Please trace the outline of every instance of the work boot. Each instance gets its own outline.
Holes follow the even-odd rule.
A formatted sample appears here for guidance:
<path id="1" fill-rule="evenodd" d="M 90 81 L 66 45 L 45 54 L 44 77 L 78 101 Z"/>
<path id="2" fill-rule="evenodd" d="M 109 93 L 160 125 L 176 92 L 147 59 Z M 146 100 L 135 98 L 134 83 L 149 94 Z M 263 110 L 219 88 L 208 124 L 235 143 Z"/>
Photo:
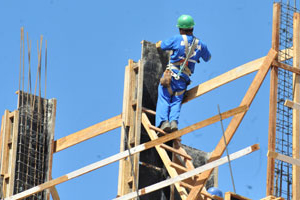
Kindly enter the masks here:
<path id="1" fill-rule="evenodd" d="M 170 133 L 171 131 L 171 129 L 169 121 L 168 120 L 163 122 L 162 123 L 160 127 L 161 129 L 167 133 Z"/>
<path id="2" fill-rule="evenodd" d="M 176 121 L 174 119 L 173 122 L 172 120 L 170 124 L 171 132 L 174 132 L 178 130 L 178 126 Z"/>

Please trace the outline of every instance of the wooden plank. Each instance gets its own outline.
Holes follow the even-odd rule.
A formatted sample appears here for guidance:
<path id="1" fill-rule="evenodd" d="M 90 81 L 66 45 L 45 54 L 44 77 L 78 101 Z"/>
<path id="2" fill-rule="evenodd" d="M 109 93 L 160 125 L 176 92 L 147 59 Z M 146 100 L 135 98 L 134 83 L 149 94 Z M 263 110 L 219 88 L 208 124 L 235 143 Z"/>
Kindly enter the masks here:
<path id="1" fill-rule="evenodd" d="M 188 169 L 184 167 L 183 166 L 173 162 L 170 162 L 169 165 L 177 171 L 178 171 L 179 174 L 184 173 L 188 171 Z"/>
<path id="2" fill-rule="evenodd" d="M 179 175 L 178 174 L 176 170 L 172 167 L 172 163 L 167 153 L 164 148 L 161 148 L 161 145 L 160 145 L 155 146 L 155 147 L 158 153 L 168 172 L 171 177 L 175 177 Z M 156 132 L 150 129 L 149 126 L 151 124 L 146 114 L 144 113 L 142 113 L 142 123 L 147 132 L 149 136 L 152 141 L 156 139 L 158 139 L 158 137 L 156 134 Z M 176 183 L 175 186 L 182 200 L 185 200 L 188 194 L 185 188 L 181 187 L 179 183 Z"/>
<path id="3" fill-rule="evenodd" d="M 201 173 L 207 170 L 209 170 L 226 163 L 228 162 L 227 156 L 219 159 L 212 162 L 208 163 L 193 170 L 177 176 L 173 178 L 168 179 L 144 188 L 139 190 L 138 192 L 140 196 L 141 196 L 168 186 L 179 182 L 183 180 Z M 241 157 L 249 154 L 259 149 L 259 145 L 257 144 L 252 146 L 251 146 L 234 153 L 230 155 L 231 160 L 234 160 Z M 123 196 L 113 199 L 114 200 L 126 200 L 131 199 L 137 197 L 137 192 L 133 192 Z"/>
<path id="4" fill-rule="evenodd" d="M 240 105 L 247 105 L 249 108 L 260 87 L 263 81 L 266 76 L 273 61 L 276 57 L 277 56 L 277 52 L 275 50 L 271 49 L 268 54 L 262 65 L 253 80 L 251 84 Z M 242 120 L 246 113 L 246 111 L 244 112 L 234 116 L 227 128 L 225 132 L 225 138 L 227 142 L 227 144 L 229 144 L 237 129 Z M 200 175 L 200 177 L 197 181 L 194 188 L 193 188 L 189 194 L 188 199 L 190 200 L 194 200 L 202 189 L 213 170 L 210 170 Z M 210 162 L 221 157 L 221 156 L 225 150 L 226 147 L 224 143 L 224 138 L 221 138 L 215 149 L 212 153 L 211 157 L 208 162 Z"/>
<path id="5" fill-rule="evenodd" d="M 156 115 L 156 112 L 150 109 L 143 107 L 142 110 L 144 112 L 152 115 Z"/>
<path id="6" fill-rule="evenodd" d="M 278 56 L 278 61 L 280 62 L 284 62 L 282 61 L 288 60 L 292 58 L 293 58 L 293 47 L 289 47 L 291 48 L 287 48 L 279 51 Z"/>
<path id="7" fill-rule="evenodd" d="M 188 154 L 187 153 L 178 140 L 173 140 L 173 147 L 180 152 L 184 154 Z M 184 165 L 188 170 L 192 170 L 195 169 L 195 168 L 193 164 L 192 160 L 187 159 L 183 159 L 182 161 Z M 189 178 L 183 181 L 191 185 L 194 185 L 195 182 L 197 177 L 199 176 L 197 174 L 197 176 Z M 176 155 L 173 160 L 176 164 L 177 162 L 181 163 L 181 161 L 177 159 Z M 200 192 L 202 193 L 200 194 L 205 194 L 207 193 L 206 190 L 204 190 Z M 198 198 L 201 199 L 203 198 L 199 195 Z"/>
<path id="8" fill-rule="evenodd" d="M 180 184 L 180 186 L 185 188 L 189 190 L 193 188 L 193 185 L 191 185 L 183 181 L 182 181 L 178 183 Z"/>
<path id="9" fill-rule="evenodd" d="M 137 102 L 136 104 L 135 115 L 135 121 L 134 134 L 135 132 L 134 145 L 136 146 L 140 144 L 141 136 L 141 132 L 142 112 L 142 104 L 143 90 L 144 70 L 144 66 L 143 62 L 139 61 L 138 64 L 138 70 L 136 98 Z M 134 180 L 132 190 L 137 190 L 136 185 L 138 188 L 139 181 L 138 183 L 139 177 L 139 164 L 140 156 L 139 154 L 135 154 L 134 157 L 133 170 L 135 179 Z"/>
<path id="10" fill-rule="evenodd" d="M 123 98 L 122 117 L 122 122 L 124 122 L 125 126 L 129 126 L 128 118 L 129 118 L 128 112 L 129 92 L 130 71 L 130 69 L 129 64 L 125 69 L 124 86 L 123 94 Z M 117 194 L 121 196 L 121 195 L 125 194 L 124 190 L 125 186 L 126 188 L 125 181 L 127 178 L 124 177 L 129 175 L 128 174 L 126 170 L 126 160 L 124 160 L 126 159 L 120 160 L 119 165 L 118 187 L 118 189 Z M 126 149 L 125 146 L 125 133 L 126 135 L 124 128 L 121 128 L 120 145 L 120 152 L 122 152 Z"/>
<path id="11" fill-rule="evenodd" d="M 203 195 L 210 200 L 225 200 L 223 198 L 215 195 L 205 194 L 201 194 Z"/>
<path id="12" fill-rule="evenodd" d="M 16 158 L 18 141 L 18 137 L 19 121 L 19 111 L 17 110 L 13 112 L 14 114 L 13 120 L 12 137 L 12 142 L 10 156 L 10 160 L 9 158 L 10 164 L 9 171 L 8 173 L 10 178 L 8 188 L 8 196 L 9 196 L 13 195 L 15 175 L 16 162 Z"/>
<path id="13" fill-rule="evenodd" d="M 293 20 L 293 45 L 294 49 L 293 54 L 293 67 L 299 69 L 300 69 L 300 13 L 294 13 Z M 295 159 L 299 159 L 300 157 L 300 122 L 299 124 L 300 118 L 300 110 L 294 109 L 293 110 L 293 149 L 293 158 Z M 300 167 L 293 164 L 292 190 L 293 194 L 292 196 L 293 200 L 299 200 L 300 198 Z M 293 86 L 294 92 L 293 101 L 299 104 L 300 100 L 300 76 L 296 74 L 293 74 Z"/>
<path id="14" fill-rule="evenodd" d="M 121 142 L 122 148 L 120 148 L 120 153 L 129 147 L 134 146 L 135 134 L 134 130 L 135 122 L 135 110 L 132 104 L 133 100 L 135 100 L 136 88 L 136 73 L 134 70 L 135 62 L 131 59 L 128 60 L 128 65 L 126 68 L 124 85 L 123 104 L 123 110 L 122 114 L 123 120 L 125 127 L 122 127 L 121 132 Z M 118 195 L 122 195 L 131 192 L 133 183 L 131 159 L 125 159 L 120 161 L 119 178 L 119 184 Z"/>
<path id="15" fill-rule="evenodd" d="M 269 106 L 269 119 L 268 142 L 268 149 L 271 150 L 275 150 L 276 132 L 276 128 L 277 106 L 277 99 L 278 77 L 278 68 L 274 67 L 271 67 L 270 78 L 270 83 Z M 272 38 L 272 48 L 277 51 L 279 50 L 279 46 L 280 24 L 280 18 L 281 6 L 279 3 L 275 3 L 274 5 L 273 3 L 273 15 Z M 267 163 L 267 167 L 266 190 L 266 195 L 273 194 L 274 176 L 274 172 L 275 164 L 274 159 L 270 158 L 268 158 Z M 276 58 L 273 62 L 273 64 L 276 60 Z"/>
<path id="16" fill-rule="evenodd" d="M 300 103 L 298 103 L 288 100 L 286 100 L 284 105 L 288 107 L 293 109 L 300 110 Z"/>
<path id="17" fill-rule="evenodd" d="M 248 63 L 244 64 L 225 73 L 205 82 L 187 91 L 187 95 L 183 101 L 183 103 L 185 103 L 206 93 L 223 85 L 230 82 L 249 74 L 259 70 L 259 68 L 265 59 L 265 57 L 264 57 L 257 59 Z"/>
<path id="18" fill-rule="evenodd" d="M 5 147 L 4 148 L 4 155 L 3 159 L 6 161 L 4 161 L 3 170 L 4 174 L 3 189 L 3 197 L 5 197 L 9 196 L 11 179 L 10 175 L 11 175 L 10 171 L 11 165 L 11 152 L 12 132 L 13 128 L 12 124 L 14 113 L 15 112 L 9 112 L 8 115 L 4 130 L 5 134 L 5 138 L 4 143 Z"/>
<path id="19" fill-rule="evenodd" d="M 3 144 L 3 132 L 5 121 L 4 114 L 2 117 L 1 125 L 0 140 L 0 171 L 1 173 L 1 169 L 2 165 L 1 166 L 2 158 L 2 154 L 4 145 Z"/>
<path id="20" fill-rule="evenodd" d="M 267 156 L 270 157 L 272 157 L 274 159 L 280 160 L 293 165 L 300 166 L 300 159 L 295 159 L 291 157 L 284 155 L 281 154 L 273 151 L 268 151 L 268 152 Z"/>
<path id="21" fill-rule="evenodd" d="M 128 125 L 128 106 L 129 88 L 130 72 L 129 65 L 125 67 L 124 87 L 123 94 L 123 99 L 122 116 L 122 120 L 125 124 L 125 126 Z M 117 193 L 118 195 L 122 195 L 124 192 L 125 182 L 126 160 L 124 160 L 126 159 L 120 160 L 119 165 L 118 187 L 118 191 Z M 120 152 L 124 151 L 125 149 L 125 133 L 126 135 L 124 128 L 121 128 L 120 145 Z"/>
<path id="22" fill-rule="evenodd" d="M 102 160 L 94 163 L 82 168 L 68 174 L 55 179 L 49 181 L 38 186 L 32 188 L 23 192 L 7 198 L 6 200 L 11 199 L 21 199 L 36 193 L 72 179 L 80 176 L 87 173 L 100 168 L 117 161 L 125 158 L 129 156 L 129 151 L 124 151 L 119 153 Z M 220 116 L 219 114 L 212 117 L 180 130 L 173 133 L 145 143 L 139 145 L 130 149 L 132 155 L 133 155 L 154 147 L 161 144 L 174 139 L 180 136 L 184 135 L 192 131 L 212 124 L 220 120 Z M 247 108 L 246 106 L 243 106 L 221 113 L 222 119 L 226 119 L 234 115 L 244 112 Z"/>
<path id="23" fill-rule="evenodd" d="M 284 63 L 279 62 L 275 60 L 273 62 L 273 66 L 279 67 L 280 68 L 294 73 L 300 75 L 300 69 L 293 67 L 290 66 Z"/>
<path id="24" fill-rule="evenodd" d="M 151 124 L 149 124 L 148 127 L 153 130 L 163 135 L 167 135 L 169 133 L 167 133 L 161 129 Z"/>
<path id="25" fill-rule="evenodd" d="M 52 170 L 53 162 L 54 146 L 55 148 L 54 141 L 55 124 L 56 120 L 56 114 L 57 100 L 55 99 L 47 100 L 45 99 L 44 101 L 48 101 L 50 106 L 51 102 L 53 106 L 51 110 L 47 116 L 48 119 L 47 119 L 49 123 L 48 122 L 48 127 L 47 127 L 49 135 L 48 133 L 50 147 L 47 153 L 49 155 L 48 166 L 48 170 L 46 173 L 47 177 L 46 178 L 47 181 L 52 179 Z M 53 200 L 59 200 L 59 197 L 55 187 L 51 187 L 49 192 L 48 190 L 47 193 L 47 200 L 51 199 L 50 198 L 50 193 L 51 193 Z M 47 102 L 43 102 L 45 103 Z"/>
<path id="26" fill-rule="evenodd" d="M 204 127 L 219 121 L 220 119 L 220 115 L 215 115 L 215 116 L 192 125 L 179 130 L 166 135 L 158 138 L 158 139 L 145 143 L 145 144 L 147 148 L 150 147 L 155 146 L 180 137 L 186 134 Z M 248 107 L 244 105 L 236 108 L 235 108 L 223 113 L 221 113 L 222 119 L 226 119 L 230 117 L 235 115 L 239 115 L 241 113 L 245 112 L 248 108 Z"/>
<path id="27" fill-rule="evenodd" d="M 232 199 L 237 200 L 252 200 L 250 199 L 237 194 L 231 192 L 227 192 L 226 191 L 224 200 L 234 200 Z"/>
<path id="28" fill-rule="evenodd" d="M 104 133 L 115 129 L 120 127 L 121 125 L 121 115 L 119 115 L 89 127 L 67 136 L 59 139 L 55 141 L 55 145 L 54 152 L 55 153 L 70 147 L 79 143 L 87 140 Z"/>
<path id="29" fill-rule="evenodd" d="M 187 159 L 192 160 L 192 157 L 185 153 L 183 153 L 180 151 L 176 149 L 165 144 L 161 144 L 160 147 L 165 149 L 166 150 L 167 150 L 183 157 Z"/>
<path id="30" fill-rule="evenodd" d="M 53 200 L 60 200 L 59 194 L 58 193 L 55 187 L 50 187 L 50 192 Z"/>
<path id="31" fill-rule="evenodd" d="M 10 134 L 10 126 L 9 115 L 9 111 L 7 110 L 5 110 L 4 114 L 4 118 L 3 135 L 3 144 L 1 164 L 1 175 L 3 175 L 7 174 L 7 170 L 8 162 L 7 164 L 8 158 L 8 142 Z"/>

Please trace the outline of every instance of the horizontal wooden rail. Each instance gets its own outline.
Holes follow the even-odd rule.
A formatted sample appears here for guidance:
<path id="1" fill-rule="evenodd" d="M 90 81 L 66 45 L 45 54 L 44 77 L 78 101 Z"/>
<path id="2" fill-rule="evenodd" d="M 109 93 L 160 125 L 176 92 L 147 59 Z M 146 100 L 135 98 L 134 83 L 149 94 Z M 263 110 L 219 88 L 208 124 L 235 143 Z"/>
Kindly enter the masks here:
<path id="1" fill-rule="evenodd" d="M 95 170 L 117 161 L 125 158 L 129 156 L 129 151 L 124 151 L 119 153 L 102 160 L 89 165 L 80 169 L 74 171 L 65 175 L 49 181 L 9 197 L 5 198 L 5 200 L 17 200 L 22 199 L 44 190 L 59 184 L 75 178 Z M 217 122 L 221 119 L 219 114 L 212 117 L 180 130 L 154 140 L 145 143 L 132 148 L 130 150 L 131 155 L 133 155 L 154 147 L 155 146 L 162 144 L 166 142 L 177 138 L 190 132 Z M 225 112 L 221 114 L 223 120 L 225 119 L 246 111 L 248 109 L 247 106 L 241 106 Z"/>
<path id="2" fill-rule="evenodd" d="M 227 72 L 207 81 L 187 91 L 187 95 L 183 101 L 183 103 L 185 103 L 204 94 L 225 84 L 235 80 L 249 74 L 259 70 L 262 64 L 266 57 L 266 56 L 259 58 L 237 67 Z M 293 47 L 285 49 L 279 51 L 278 61 L 273 61 L 275 66 L 291 71 L 298 74 L 299 70 L 284 64 L 280 63 L 281 62 L 292 58 L 293 52 Z M 283 55 L 285 56 L 280 56 Z"/>
<path id="3" fill-rule="evenodd" d="M 290 164 L 300 166 L 300 159 L 295 159 L 291 157 L 284 155 L 281 154 L 276 152 L 270 151 L 269 150 L 267 156 L 270 157 L 274 158 L 275 159 L 283 161 Z"/>
<path id="4" fill-rule="evenodd" d="M 183 103 L 185 103 L 208 92 L 221 86 L 225 84 L 235 80 L 253 72 L 258 71 L 265 58 L 266 57 L 261 57 L 263 58 L 260 58 L 240 66 L 233 69 L 225 73 L 207 81 L 187 91 L 187 95 L 183 101 Z"/>
<path id="5" fill-rule="evenodd" d="M 184 180 L 191 177 L 201 173 L 205 171 L 216 167 L 226 163 L 228 162 L 228 160 L 227 156 L 206 164 L 197 168 L 179 175 L 173 178 L 168 179 L 157 183 L 139 190 L 138 193 L 141 196 L 168 186 Z M 230 156 L 230 160 L 234 160 L 241 157 L 249 154 L 259 149 L 259 146 L 260 145 L 256 144 L 229 155 Z M 112 200 L 126 200 L 131 199 L 137 197 L 137 193 L 136 191 L 114 199 Z"/>
<path id="6" fill-rule="evenodd" d="M 283 63 L 279 62 L 276 60 L 274 60 L 272 64 L 274 64 L 272 65 L 280 68 L 281 68 L 285 70 L 290 71 L 299 75 L 300 75 L 300 69 L 298 68 L 293 67 Z"/>
<path id="7" fill-rule="evenodd" d="M 300 104 L 289 100 L 286 100 L 284 105 L 288 107 L 293 109 L 300 110 Z"/>
<path id="8" fill-rule="evenodd" d="M 67 136 L 59 139 L 54 142 L 54 153 L 58 152 L 72 146 L 84 141 L 85 141 L 99 135 L 117 128 L 121 127 L 121 115 L 119 115 L 89 127 Z"/>

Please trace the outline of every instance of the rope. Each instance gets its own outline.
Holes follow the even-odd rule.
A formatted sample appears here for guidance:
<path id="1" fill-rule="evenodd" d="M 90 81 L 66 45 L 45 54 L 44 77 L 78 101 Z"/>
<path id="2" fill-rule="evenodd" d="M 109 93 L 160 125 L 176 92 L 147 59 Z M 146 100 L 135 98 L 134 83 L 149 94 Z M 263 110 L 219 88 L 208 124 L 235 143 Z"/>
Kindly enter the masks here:
<path id="1" fill-rule="evenodd" d="M 132 155 L 130 151 L 130 147 L 128 143 L 128 139 L 127 136 L 128 132 L 125 126 L 124 122 L 122 122 L 122 127 L 124 128 L 125 134 L 124 133 L 125 137 L 125 142 L 126 140 L 125 144 L 126 143 L 129 154 L 129 158 L 131 163 L 131 170 L 134 180 L 136 191 L 137 195 L 137 199 L 140 200 L 139 192 L 138 191 L 137 180 L 133 170 L 134 165 L 133 167 L 133 164 Z"/>
<path id="2" fill-rule="evenodd" d="M 231 178 L 234 192 L 236 195 L 236 191 L 234 181 L 232 170 L 231 165 L 231 163 L 227 147 L 227 143 L 226 141 L 224 129 L 223 125 L 222 118 L 219 105 L 218 106 L 218 112 L 220 117 L 220 121 L 223 134 L 224 141 L 225 145 L 226 152 L 228 160 L 229 167 L 230 171 Z"/>

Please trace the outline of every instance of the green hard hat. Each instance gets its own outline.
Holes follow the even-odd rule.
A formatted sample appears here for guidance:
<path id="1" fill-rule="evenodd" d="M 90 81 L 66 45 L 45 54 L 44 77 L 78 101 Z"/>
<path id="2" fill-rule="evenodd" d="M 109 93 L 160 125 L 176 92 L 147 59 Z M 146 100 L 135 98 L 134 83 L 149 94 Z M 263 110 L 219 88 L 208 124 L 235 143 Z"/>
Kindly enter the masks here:
<path id="1" fill-rule="evenodd" d="M 180 28 L 185 29 L 189 29 L 193 28 L 195 24 L 193 18 L 189 15 L 182 15 L 178 18 L 177 23 L 177 27 Z"/>

